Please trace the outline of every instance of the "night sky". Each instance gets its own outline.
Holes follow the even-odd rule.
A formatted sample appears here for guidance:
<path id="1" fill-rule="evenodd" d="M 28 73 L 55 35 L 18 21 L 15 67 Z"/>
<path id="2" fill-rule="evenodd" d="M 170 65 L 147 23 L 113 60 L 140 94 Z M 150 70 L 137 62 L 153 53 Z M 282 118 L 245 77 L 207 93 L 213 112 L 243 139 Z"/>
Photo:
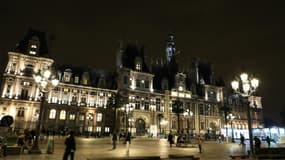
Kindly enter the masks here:
<path id="1" fill-rule="evenodd" d="M 167 35 L 170 31 L 175 34 L 176 48 L 181 52 L 178 57 L 178 61 L 186 67 L 190 65 L 190 61 L 195 57 L 200 57 L 201 60 L 213 63 L 216 76 L 223 76 L 228 86 L 234 76 L 239 74 L 243 69 L 260 79 L 260 94 L 263 98 L 264 116 L 280 122 L 280 112 L 285 106 L 285 87 L 283 83 L 285 79 L 284 69 L 285 37 L 285 4 L 280 0 L 271 0 L 243 1 L 233 0 L 179 1 L 154 0 L 150 1 L 128 1 L 114 0 L 82 1 L 75 3 L 71 1 L 60 0 L 60 2 L 31 0 L 0 0 L 0 67 L 5 66 L 7 53 L 21 39 L 29 28 L 46 31 L 51 39 L 50 48 L 51 55 L 58 64 L 70 64 L 88 66 L 98 69 L 115 70 L 115 56 L 119 40 L 143 44 L 146 48 L 147 61 L 157 58 L 164 58 Z"/>

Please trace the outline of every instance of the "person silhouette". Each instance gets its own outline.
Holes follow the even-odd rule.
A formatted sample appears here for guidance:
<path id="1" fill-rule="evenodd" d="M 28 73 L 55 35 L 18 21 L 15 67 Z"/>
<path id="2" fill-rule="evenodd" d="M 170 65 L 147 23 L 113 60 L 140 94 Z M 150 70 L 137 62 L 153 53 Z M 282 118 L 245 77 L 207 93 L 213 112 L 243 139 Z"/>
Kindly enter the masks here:
<path id="1" fill-rule="evenodd" d="M 63 160 L 68 160 L 69 155 L 70 155 L 70 159 L 73 160 L 74 160 L 74 155 L 76 148 L 76 144 L 75 140 L 74 133 L 75 132 L 71 131 L 69 136 L 65 139 L 65 144 L 66 146 L 63 158 Z"/>

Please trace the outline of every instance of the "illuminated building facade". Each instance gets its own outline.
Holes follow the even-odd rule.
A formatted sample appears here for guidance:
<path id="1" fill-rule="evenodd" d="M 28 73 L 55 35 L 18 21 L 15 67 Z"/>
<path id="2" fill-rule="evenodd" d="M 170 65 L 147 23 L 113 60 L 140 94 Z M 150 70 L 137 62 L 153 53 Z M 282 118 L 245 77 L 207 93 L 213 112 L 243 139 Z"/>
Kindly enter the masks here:
<path id="1" fill-rule="evenodd" d="M 29 31 L 15 49 L 8 53 L 9 57 L 1 85 L 0 114 L 13 116 L 15 121 L 12 128 L 19 130 L 26 128 L 34 128 L 38 118 L 40 101 L 40 93 L 33 79 L 33 74 L 43 69 L 53 68 L 55 74 L 60 81 L 59 85 L 47 94 L 47 100 L 45 104 L 45 114 L 42 126 L 46 130 L 64 131 L 75 130 L 78 134 L 92 133 L 98 135 L 106 135 L 114 131 L 114 109 L 108 106 L 110 98 L 113 94 L 119 94 L 129 100 L 118 111 L 118 119 L 119 131 L 123 132 L 127 130 L 138 136 L 149 135 L 156 136 L 161 133 L 178 132 L 200 133 L 212 135 L 219 133 L 224 126 L 223 114 L 220 109 L 226 98 L 225 87 L 222 81 L 215 79 L 212 65 L 196 60 L 187 69 L 181 70 L 176 60 L 176 48 L 173 34 L 169 34 L 166 46 L 166 60 L 154 61 L 149 67 L 146 62 L 143 47 L 131 44 L 121 45 L 116 54 L 116 71 L 112 72 L 104 71 L 86 67 L 79 67 L 71 65 L 53 65 L 55 60 L 49 57 L 47 46 L 44 33 L 36 31 Z M 258 127 L 262 125 L 262 116 L 261 97 L 252 97 L 256 107 L 253 114 L 253 127 Z M 234 119 L 234 126 L 239 129 L 246 128 L 245 109 L 239 109 L 240 105 L 235 103 L 233 111 L 239 118 Z M 177 112 L 175 107 L 181 108 Z M 176 105 L 178 100 L 180 105 Z"/>

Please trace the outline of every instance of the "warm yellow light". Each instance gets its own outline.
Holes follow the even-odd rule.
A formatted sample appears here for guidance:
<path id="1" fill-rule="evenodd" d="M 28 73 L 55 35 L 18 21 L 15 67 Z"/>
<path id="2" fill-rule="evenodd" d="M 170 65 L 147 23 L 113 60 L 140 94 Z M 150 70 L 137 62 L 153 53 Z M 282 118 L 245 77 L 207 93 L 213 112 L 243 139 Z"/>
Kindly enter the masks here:
<path id="1" fill-rule="evenodd" d="M 237 81 L 232 81 L 231 83 L 232 89 L 237 90 L 239 87 L 239 82 Z"/>
<path id="2" fill-rule="evenodd" d="M 44 73 L 44 77 L 48 79 L 50 77 L 51 73 L 49 70 L 45 70 Z"/>
<path id="3" fill-rule="evenodd" d="M 251 83 L 252 87 L 256 89 L 259 85 L 259 80 L 255 78 L 254 77 L 251 81 Z"/>
<path id="4" fill-rule="evenodd" d="M 47 85 L 47 81 L 41 81 L 41 85 L 40 83 L 41 87 L 45 88 Z"/>
<path id="5" fill-rule="evenodd" d="M 248 80 L 248 74 L 244 73 L 243 72 L 240 76 L 241 80 L 244 82 Z"/>
<path id="6" fill-rule="evenodd" d="M 249 83 L 245 83 L 244 85 L 243 83 L 243 90 L 246 94 L 250 89 L 250 87 Z"/>
<path id="7" fill-rule="evenodd" d="M 35 76 L 34 77 L 36 83 L 40 83 L 40 82 L 42 78 L 41 76 L 37 75 Z"/>
<path id="8" fill-rule="evenodd" d="M 54 79 L 51 81 L 53 86 L 57 86 L 59 82 L 59 80 L 58 79 Z"/>

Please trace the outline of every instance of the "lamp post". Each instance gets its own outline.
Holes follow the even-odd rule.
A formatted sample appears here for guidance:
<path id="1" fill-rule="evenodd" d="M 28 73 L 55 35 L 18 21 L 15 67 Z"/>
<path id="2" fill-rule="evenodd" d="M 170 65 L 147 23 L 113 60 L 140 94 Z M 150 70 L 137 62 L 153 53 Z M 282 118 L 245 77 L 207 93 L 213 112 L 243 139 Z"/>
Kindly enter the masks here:
<path id="1" fill-rule="evenodd" d="M 88 134 L 88 138 L 89 138 L 91 134 L 90 123 L 90 122 L 93 118 L 93 117 L 92 113 L 88 113 L 87 118 L 88 122 L 87 120 L 88 124 L 87 128 Z"/>
<path id="2" fill-rule="evenodd" d="M 235 142 L 234 138 L 233 125 L 232 126 L 233 121 L 235 118 L 235 117 L 231 112 L 227 117 L 228 120 L 229 118 L 231 127 L 232 137 L 232 142 Z"/>
<path id="3" fill-rule="evenodd" d="M 243 97 L 246 102 L 247 106 L 247 112 L 248 128 L 250 144 L 250 155 L 253 155 L 253 144 L 252 129 L 252 125 L 250 109 L 249 97 L 253 95 L 259 85 L 259 80 L 255 78 L 249 78 L 248 74 L 244 73 L 242 73 L 239 78 L 238 80 L 235 80 L 231 82 L 232 89 L 238 94 Z M 241 83 L 241 87 L 239 86 Z"/>
<path id="4" fill-rule="evenodd" d="M 127 135 L 129 128 L 129 113 L 133 110 L 133 106 L 129 105 L 130 104 L 125 104 L 125 106 L 126 107 L 122 108 L 125 112 L 126 116 L 126 126 L 125 131 L 126 129 L 126 135 Z"/>
<path id="5" fill-rule="evenodd" d="M 40 71 L 34 75 L 34 79 L 40 90 L 42 94 L 41 99 L 40 107 L 37 125 L 36 126 L 36 133 L 34 142 L 32 147 L 29 151 L 30 154 L 41 154 L 38 144 L 40 132 L 42 125 L 44 115 L 43 117 L 43 115 L 45 112 L 44 104 L 45 102 L 45 97 L 47 92 L 51 91 L 51 89 L 57 86 L 59 82 L 59 80 L 55 78 L 56 77 L 52 75 L 51 71 L 47 69 L 48 70 Z"/>
<path id="6" fill-rule="evenodd" d="M 188 109 L 186 109 L 184 113 L 183 112 L 183 116 L 187 119 L 187 132 L 189 132 L 189 127 L 190 129 L 189 124 L 189 119 L 193 116 L 193 112 Z"/>

